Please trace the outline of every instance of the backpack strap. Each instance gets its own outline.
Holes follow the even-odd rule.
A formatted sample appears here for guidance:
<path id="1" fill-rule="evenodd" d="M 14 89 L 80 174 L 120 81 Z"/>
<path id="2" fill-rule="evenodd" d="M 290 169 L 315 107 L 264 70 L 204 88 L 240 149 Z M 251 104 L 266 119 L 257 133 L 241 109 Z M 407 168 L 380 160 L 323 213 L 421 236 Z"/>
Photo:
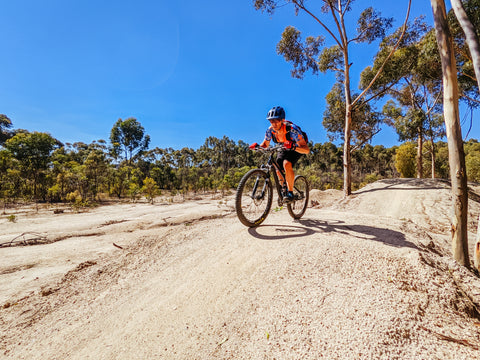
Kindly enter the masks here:
<path id="1" fill-rule="evenodd" d="M 291 141 L 291 137 L 290 133 L 291 129 L 291 122 L 286 122 L 286 139 L 287 141 Z M 274 132 L 272 132 L 272 139 L 277 145 L 279 142 L 277 140 Z"/>

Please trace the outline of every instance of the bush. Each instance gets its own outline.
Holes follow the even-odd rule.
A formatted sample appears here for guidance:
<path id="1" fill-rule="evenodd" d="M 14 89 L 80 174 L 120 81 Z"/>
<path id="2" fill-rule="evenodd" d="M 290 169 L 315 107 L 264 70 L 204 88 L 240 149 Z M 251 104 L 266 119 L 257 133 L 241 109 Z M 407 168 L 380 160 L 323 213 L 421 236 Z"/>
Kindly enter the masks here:
<path id="1" fill-rule="evenodd" d="M 395 162 L 395 166 L 397 170 L 400 174 L 402 178 L 410 178 L 415 177 L 416 171 L 416 145 L 410 142 L 408 142 L 399 146 L 396 151 Z"/>
<path id="2" fill-rule="evenodd" d="M 66 195 L 66 200 L 69 202 L 74 203 L 78 203 L 82 202 L 82 198 L 78 190 L 73 191 L 75 192 L 71 192 Z"/>

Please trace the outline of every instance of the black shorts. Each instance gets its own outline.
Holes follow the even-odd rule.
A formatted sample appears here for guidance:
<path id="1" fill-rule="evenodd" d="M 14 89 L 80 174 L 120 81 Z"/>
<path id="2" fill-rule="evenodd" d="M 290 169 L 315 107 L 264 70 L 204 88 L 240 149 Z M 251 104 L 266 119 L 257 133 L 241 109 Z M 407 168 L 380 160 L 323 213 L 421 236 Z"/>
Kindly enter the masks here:
<path id="1" fill-rule="evenodd" d="M 283 150 L 278 153 L 277 158 L 277 162 L 280 167 L 281 170 L 284 170 L 283 164 L 284 160 L 287 160 L 294 166 L 303 154 L 297 152 L 293 150 Z"/>

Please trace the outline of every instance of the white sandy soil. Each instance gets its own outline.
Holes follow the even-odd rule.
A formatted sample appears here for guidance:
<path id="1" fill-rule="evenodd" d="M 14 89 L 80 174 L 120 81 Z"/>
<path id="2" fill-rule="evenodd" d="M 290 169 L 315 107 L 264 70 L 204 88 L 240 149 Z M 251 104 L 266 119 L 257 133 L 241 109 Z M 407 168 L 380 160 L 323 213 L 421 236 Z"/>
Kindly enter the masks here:
<path id="1" fill-rule="evenodd" d="M 449 220 L 451 201 L 449 183 L 437 180 L 396 179 L 380 181 L 361 189 L 345 201 L 339 191 L 311 191 L 314 204 L 300 221 L 293 221 L 286 210 L 273 211 L 262 226 L 250 230 L 236 219 L 232 196 L 221 199 L 209 196 L 186 202 L 146 204 L 121 204 L 102 206 L 80 214 L 69 211 L 54 215 L 53 209 L 16 210 L 17 222 L 11 223 L 5 215 L 0 220 L 0 305 L 0 358 L 11 359 L 480 359 L 480 279 L 477 274 L 457 265 L 451 258 Z M 472 256 L 480 205 L 476 189 L 472 187 L 469 224 L 470 236 L 469 252 Z"/>

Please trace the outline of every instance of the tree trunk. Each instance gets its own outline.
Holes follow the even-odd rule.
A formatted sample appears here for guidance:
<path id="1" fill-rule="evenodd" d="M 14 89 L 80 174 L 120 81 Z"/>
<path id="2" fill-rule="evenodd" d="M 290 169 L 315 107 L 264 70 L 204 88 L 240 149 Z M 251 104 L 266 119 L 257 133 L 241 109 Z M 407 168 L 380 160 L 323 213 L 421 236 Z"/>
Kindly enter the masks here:
<path id="1" fill-rule="evenodd" d="M 423 137 L 421 128 L 419 126 L 418 130 L 417 147 L 417 178 L 423 178 Z"/>
<path id="2" fill-rule="evenodd" d="M 454 56 L 453 41 L 448 27 L 445 4 L 444 0 L 431 0 L 437 41 L 442 64 L 444 95 L 444 114 L 448 144 L 450 172 L 452 188 L 453 207 L 452 228 L 452 250 L 454 259 L 463 266 L 469 267 L 467 227 L 468 206 L 467 185 L 464 150 L 460 124 L 458 104 L 458 91 L 456 61 Z"/>
<path id="3" fill-rule="evenodd" d="M 344 169 L 344 197 L 351 195 L 351 178 L 352 174 L 351 163 L 351 138 L 352 116 L 352 101 L 350 89 L 349 67 L 350 67 L 348 55 L 347 44 L 345 44 L 344 55 L 344 64 L 345 70 L 344 74 L 345 78 L 344 81 L 345 103 L 346 108 L 345 117 L 344 142 L 344 156 L 343 161 Z"/>
<path id="4" fill-rule="evenodd" d="M 461 0 L 451 0 L 452 7 L 462 29 L 465 34 L 467 43 L 472 57 L 474 69 L 478 85 L 480 86 L 480 46 L 478 37 L 476 33 L 475 29 L 467 15 L 463 6 Z"/>
<path id="5" fill-rule="evenodd" d="M 480 226 L 478 226 L 477 229 L 477 234 L 475 247 L 474 252 L 474 265 L 476 269 L 480 271 Z M 479 224 L 480 222 L 480 215 L 479 217 Z"/>
<path id="6" fill-rule="evenodd" d="M 431 143 L 431 178 L 434 179 L 435 179 L 435 164 L 436 160 L 435 155 L 435 144 L 432 136 Z"/>
<path id="7" fill-rule="evenodd" d="M 345 118 L 344 151 L 343 161 L 344 171 L 344 197 L 351 195 L 351 172 L 352 174 L 351 165 L 351 143 L 350 145 L 351 137 L 351 124 L 352 120 L 350 106 L 347 106 L 346 119 Z"/>
<path id="8" fill-rule="evenodd" d="M 452 7 L 461 27 L 465 34 L 467 43 L 472 57 L 474 69 L 477 81 L 480 89 L 480 46 L 478 37 L 474 28 L 463 7 L 461 0 L 451 0 Z M 477 235 L 475 248 L 474 253 L 474 264 L 476 269 L 480 271 L 480 224 L 477 230 Z"/>

